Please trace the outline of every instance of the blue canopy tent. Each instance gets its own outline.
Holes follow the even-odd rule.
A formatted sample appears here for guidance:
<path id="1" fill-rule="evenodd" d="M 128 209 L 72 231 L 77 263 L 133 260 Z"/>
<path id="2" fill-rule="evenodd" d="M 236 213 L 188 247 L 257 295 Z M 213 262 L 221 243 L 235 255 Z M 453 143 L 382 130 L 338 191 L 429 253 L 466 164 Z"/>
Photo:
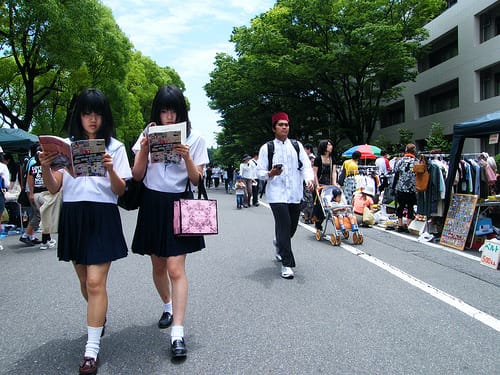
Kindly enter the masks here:
<path id="1" fill-rule="evenodd" d="M 455 124 L 453 130 L 452 146 L 449 164 L 449 170 L 446 181 L 445 212 L 447 213 L 449 207 L 454 180 L 461 158 L 464 142 L 466 138 L 481 138 L 493 134 L 500 133 L 500 111 L 499 111 L 468 121 Z"/>
<path id="2" fill-rule="evenodd" d="M 28 151 L 33 144 L 38 143 L 38 137 L 21 129 L 15 128 L 0 128 L 0 145 L 4 152 L 15 153 L 24 153 Z"/>

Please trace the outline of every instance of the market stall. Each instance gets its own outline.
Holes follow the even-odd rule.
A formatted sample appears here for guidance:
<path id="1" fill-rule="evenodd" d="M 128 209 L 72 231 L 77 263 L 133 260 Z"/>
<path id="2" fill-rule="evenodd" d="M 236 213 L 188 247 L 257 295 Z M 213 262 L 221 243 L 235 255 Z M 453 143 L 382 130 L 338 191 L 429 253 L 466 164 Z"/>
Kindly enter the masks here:
<path id="1" fill-rule="evenodd" d="M 446 181 L 445 204 L 445 213 L 450 214 L 452 210 L 450 205 L 453 192 L 454 181 L 463 152 L 463 146 L 466 138 L 480 138 L 500 133 L 500 110 L 467 122 L 458 123 L 454 125 L 452 145 L 449 161 L 449 166 Z M 474 199 L 473 211 L 470 224 L 477 225 L 480 214 L 485 207 L 492 206 L 486 202 L 476 202 Z M 463 205 L 459 206 L 463 209 Z M 463 244 L 460 246 L 463 248 Z M 448 215 L 452 217 L 453 215 Z"/>

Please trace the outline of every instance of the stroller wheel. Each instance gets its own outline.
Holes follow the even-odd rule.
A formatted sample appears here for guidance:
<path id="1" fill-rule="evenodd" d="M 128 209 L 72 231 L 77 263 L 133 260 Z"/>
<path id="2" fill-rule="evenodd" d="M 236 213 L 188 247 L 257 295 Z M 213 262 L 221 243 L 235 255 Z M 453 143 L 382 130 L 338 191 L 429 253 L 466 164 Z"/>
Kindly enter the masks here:
<path id="1" fill-rule="evenodd" d="M 334 234 L 331 234 L 330 237 L 330 241 L 333 246 L 337 245 L 336 244 L 336 237 L 338 237 Z"/>
<path id="2" fill-rule="evenodd" d="M 348 230 L 344 230 L 343 233 L 344 240 L 345 239 L 349 239 L 349 232 Z"/>
<path id="3" fill-rule="evenodd" d="M 358 232 L 353 232 L 353 237 L 352 239 L 354 244 L 357 244 L 358 243 L 358 239 L 359 235 Z"/>
<path id="4" fill-rule="evenodd" d="M 338 235 L 337 233 L 336 238 L 336 245 L 339 246 L 341 245 L 342 238 L 339 233 Z"/>
<path id="5" fill-rule="evenodd" d="M 321 239 L 321 230 L 317 229 L 319 230 L 316 230 L 315 237 L 317 241 L 320 241 Z"/>
<path id="6" fill-rule="evenodd" d="M 363 244 L 363 241 L 364 239 L 362 234 L 359 234 L 358 237 L 358 243 L 359 245 Z"/>

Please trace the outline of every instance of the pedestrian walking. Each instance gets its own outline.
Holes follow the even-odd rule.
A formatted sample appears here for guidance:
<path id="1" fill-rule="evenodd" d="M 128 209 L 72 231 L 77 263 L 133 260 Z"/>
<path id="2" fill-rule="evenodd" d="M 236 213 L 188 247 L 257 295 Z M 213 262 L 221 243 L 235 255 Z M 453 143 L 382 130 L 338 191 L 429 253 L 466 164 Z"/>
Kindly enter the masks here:
<path id="1" fill-rule="evenodd" d="M 114 133 L 114 124 L 108 99 L 99 89 L 84 89 L 77 98 L 69 127 L 70 140 L 105 139 L 106 151 L 102 158 L 102 163 L 107 173 L 105 177 L 93 176 L 73 178 L 65 168 L 50 168 L 58 154 L 45 152 L 39 154 L 44 182 L 50 193 L 55 194 L 62 188 L 62 205 L 59 222 L 57 255 L 60 261 L 72 261 L 80 283 L 80 290 L 87 303 L 87 341 L 83 358 L 79 367 L 79 374 L 95 374 L 97 370 L 101 336 L 104 335 L 108 300 L 106 287 L 108 274 L 112 261 L 126 257 L 128 249 L 122 230 L 122 225 L 117 203 L 117 198 L 125 192 L 125 184 L 124 180 L 131 177 L 130 167 L 124 145 L 112 137 Z"/>
<path id="2" fill-rule="evenodd" d="M 141 204 L 139 209 L 137 223 L 132 244 L 132 252 L 151 257 L 154 284 L 162 301 L 162 314 L 158 324 L 160 329 L 168 328 L 171 324 L 170 343 L 172 358 L 186 357 L 187 353 L 184 335 L 184 323 L 188 294 L 188 282 L 185 267 L 186 255 L 204 248 L 205 244 L 203 236 L 179 237 L 174 235 L 173 226 L 173 206 L 175 201 L 186 196 L 186 184 L 199 185 L 204 167 L 209 161 L 205 139 L 191 131 L 185 97 L 176 86 L 162 86 L 158 90 L 153 101 L 149 126 L 186 123 L 186 143 L 175 145 L 173 151 L 180 155 L 179 161 L 167 161 L 163 163 L 151 163 L 149 152 L 148 137 L 142 132 L 134 146 L 135 158 L 133 173 L 135 180 L 143 180 L 145 187 Z"/>
<path id="3" fill-rule="evenodd" d="M 296 231 L 300 215 L 300 202 L 303 196 L 303 182 L 305 181 L 308 189 L 312 190 L 314 186 L 313 182 L 314 178 L 310 161 L 301 143 L 297 141 L 299 148 L 298 153 L 288 136 L 289 132 L 289 116 L 284 112 L 278 112 L 272 116 L 272 130 L 275 136 L 273 141 L 274 147 L 273 155 L 269 155 L 267 143 L 260 147 L 258 161 L 258 175 L 261 180 L 267 181 L 266 188 L 266 197 L 273 213 L 275 224 L 275 230 L 276 258 L 282 262 L 281 273 L 282 278 L 291 279 L 295 276 L 293 269 L 296 265 L 291 245 L 291 239 Z"/>

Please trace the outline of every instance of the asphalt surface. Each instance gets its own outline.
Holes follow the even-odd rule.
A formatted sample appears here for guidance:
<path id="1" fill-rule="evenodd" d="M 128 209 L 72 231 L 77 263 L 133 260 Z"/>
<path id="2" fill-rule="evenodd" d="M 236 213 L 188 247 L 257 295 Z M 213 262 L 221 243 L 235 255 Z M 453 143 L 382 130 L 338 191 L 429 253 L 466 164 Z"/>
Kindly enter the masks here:
<path id="1" fill-rule="evenodd" d="M 101 342 L 99 374 L 441 374 L 500 374 L 500 271 L 481 266 L 476 257 L 465 257 L 458 251 L 415 241 L 414 237 L 375 228 L 363 228 L 364 244 L 354 246 L 350 240 L 344 241 L 341 247 L 334 247 L 325 239 L 316 241 L 309 225 L 300 225 L 292 243 L 297 263 L 293 281 L 280 278 L 280 264 L 273 260 L 273 218 L 264 201 L 259 207 L 237 210 L 234 195 L 228 195 L 220 188 L 208 190 L 210 198 L 218 199 L 220 235 L 206 237 L 207 248 L 187 257 L 189 297 L 185 328 L 188 356 L 185 361 L 172 361 L 169 352 L 169 330 L 159 330 L 156 325 L 162 311 L 162 303 L 152 284 L 150 258 L 129 253 L 128 257 L 113 263 L 108 280 L 109 305 L 106 333 Z M 0 374 L 76 374 L 86 341 L 85 303 L 79 292 L 78 282 L 71 264 L 57 261 L 55 249 L 43 250 L 20 243 L 18 234 L 0 240 L 5 248 L 0 253 L 0 309 L 1 325 L 0 346 Z M 122 212 L 124 231 L 130 245 L 135 226 L 136 212 Z"/>

